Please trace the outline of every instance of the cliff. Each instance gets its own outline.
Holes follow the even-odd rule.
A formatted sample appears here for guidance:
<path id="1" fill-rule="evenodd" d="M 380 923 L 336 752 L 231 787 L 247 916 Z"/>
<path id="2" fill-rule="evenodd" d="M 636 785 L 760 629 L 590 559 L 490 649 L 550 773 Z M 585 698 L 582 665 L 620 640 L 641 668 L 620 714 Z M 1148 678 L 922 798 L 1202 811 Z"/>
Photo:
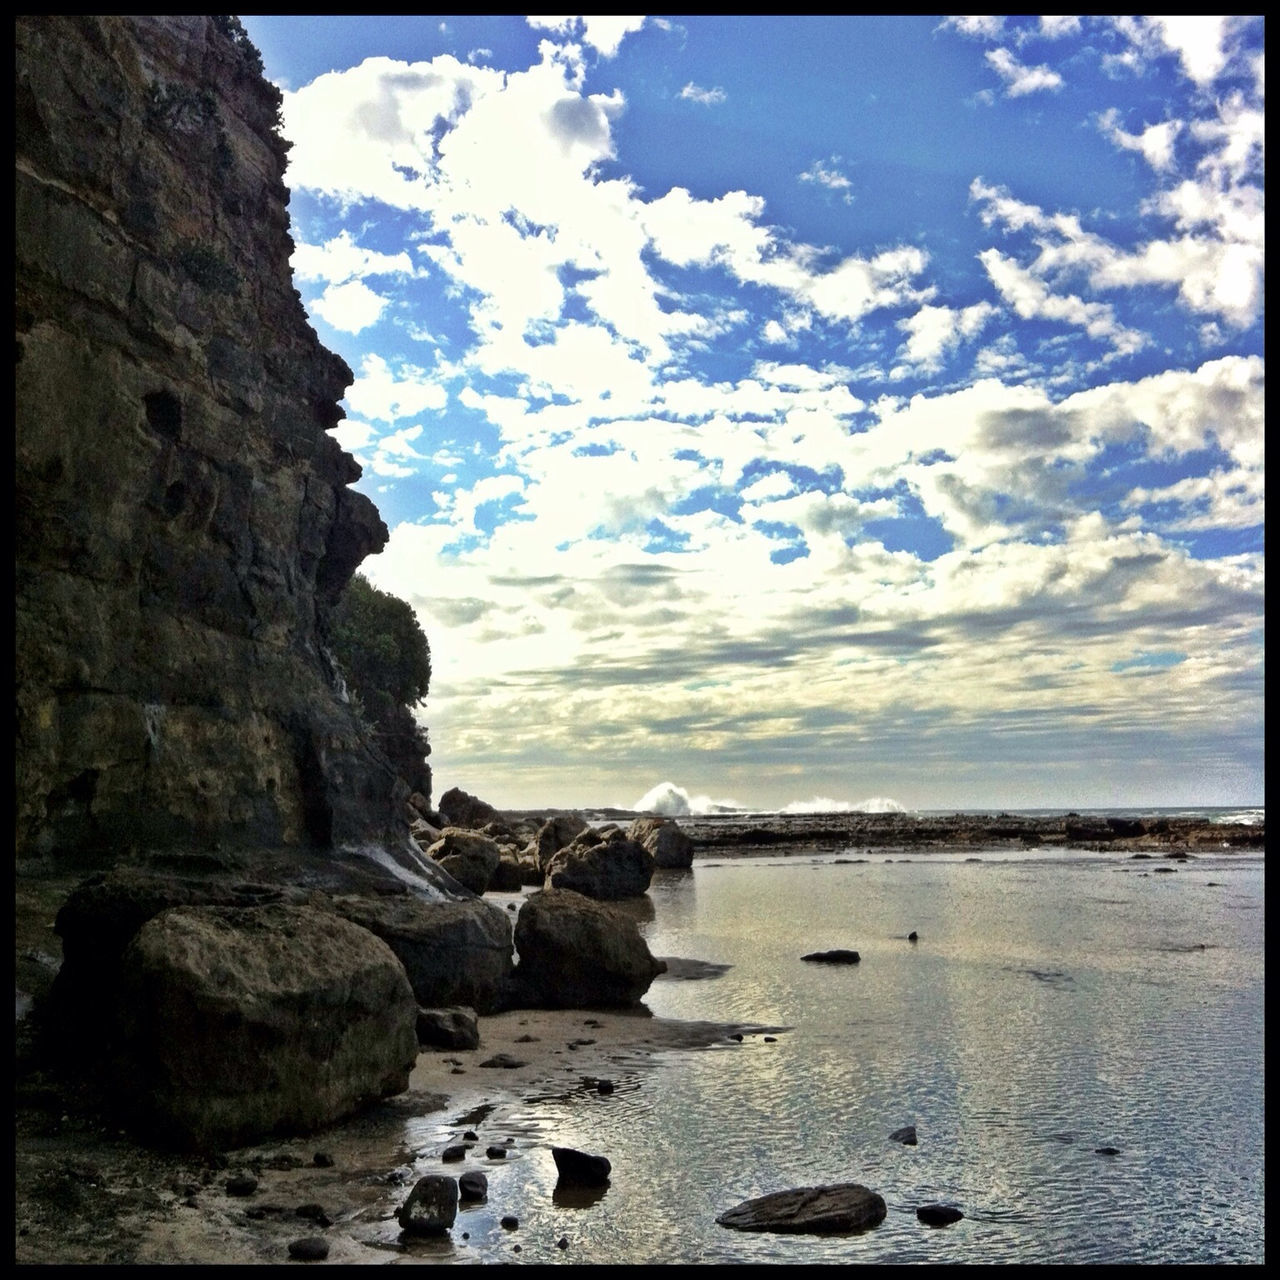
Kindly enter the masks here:
<path id="1" fill-rule="evenodd" d="M 137 851 L 408 844 L 403 785 L 345 698 L 326 643 L 329 614 L 357 565 L 384 545 L 388 533 L 373 504 L 349 488 L 361 469 L 329 436 L 352 371 L 318 343 L 291 282 L 288 194 L 282 180 L 287 146 L 276 134 L 279 93 L 260 76 L 260 59 L 234 20 L 195 16 L 19 16 L 16 20 L 16 856 L 64 865 L 119 862 Z"/>

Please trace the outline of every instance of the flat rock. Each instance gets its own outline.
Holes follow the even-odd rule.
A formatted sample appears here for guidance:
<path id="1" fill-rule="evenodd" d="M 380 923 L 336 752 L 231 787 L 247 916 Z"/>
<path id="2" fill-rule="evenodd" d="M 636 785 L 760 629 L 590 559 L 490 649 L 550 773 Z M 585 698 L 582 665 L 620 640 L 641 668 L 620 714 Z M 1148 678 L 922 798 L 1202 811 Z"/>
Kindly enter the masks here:
<path id="1" fill-rule="evenodd" d="M 738 1230 L 795 1234 L 827 1234 L 859 1231 L 875 1227 L 885 1218 L 887 1210 L 884 1198 L 861 1184 L 848 1183 L 784 1190 L 748 1200 L 716 1217 L 717 1224 Z"/>
<path id="2" fill-rule="evenodd" d="M 858 951 L 846 949 L 833 949 L 824 951 L 814 952 L 803 956 L 802 961 L 832 964 L 856 964 L 860 962 L 860 955 Z"/>

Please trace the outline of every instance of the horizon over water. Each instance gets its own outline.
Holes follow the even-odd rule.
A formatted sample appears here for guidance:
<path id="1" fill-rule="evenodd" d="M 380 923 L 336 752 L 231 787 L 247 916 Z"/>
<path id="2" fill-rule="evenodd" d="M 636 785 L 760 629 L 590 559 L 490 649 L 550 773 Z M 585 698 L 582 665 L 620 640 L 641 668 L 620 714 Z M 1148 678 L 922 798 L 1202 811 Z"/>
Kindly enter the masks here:
<path id="1" fill-rule="evenodd" d="M 731 800 L 714 800 L 705 795 L 692 795 L 685 789 L 667 780 L 650 789 L 631 806 L 583 806 L 582 813 L 629 812 L 639 814 L 654 814 L 671 818 L 692 817 L 794 816 L 828 814 L 881 814 L 900 813 L 908 816 L 933 817 L 957 814 L 1004 815 L 1038 818 L 1069 814 L 1121 816 L 1132 818 L 1187 818 L 1219 823 L 1236 822 L 1254 825 L 1265 821 L 1265 805 L 1130 805 L 999 806 L 909 807 L 888 796 L 872 796 L 853 803 L 822 797 L 793 801 L 779 807 L 758 807 L 743 805 Z"/>

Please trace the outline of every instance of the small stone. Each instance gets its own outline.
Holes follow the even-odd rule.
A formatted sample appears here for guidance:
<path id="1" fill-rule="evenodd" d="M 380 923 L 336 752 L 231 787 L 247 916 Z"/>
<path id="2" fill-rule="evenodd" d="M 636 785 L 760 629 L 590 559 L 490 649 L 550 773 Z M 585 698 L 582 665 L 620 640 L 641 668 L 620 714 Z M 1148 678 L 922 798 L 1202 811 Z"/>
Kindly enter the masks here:
<path id="1" fill-rule="evenodd" d="M 313 1221 L 323 1228 L 333 1224 L 321 1205 L 317 1203 L 309 1202 L 297 1207 L 294 1212 L 297 1217 Z"/>
<path id="2" fill-rule="evenodd" d="M 293 1241 L 288 1246 L 288 1253 L 291 1258 L 302 1261 L 322 1261 L 328 1257 L 329 1251 L 329 1243 L 321 1237 L 303 1237 Z"/>
<path id="3" fill-rule="evenodd" d="M 491 1145 L 486 1150 L 487 1157 L 500 1160 L 506 1158 L 507 1152 L 507 1148 L 503 1146 Z"/>
<path id="4" fill-rule="evenodd" d="M 464 1132 L 463 1137 L 464 1141 L 473 1142 L 478 1142 L 478 1134 L 472 1130 L 468 1130 Z"/>
<path id="5" fill-rule="evenodd" d="M 1107 1156 L 1115 1156 L 1121 1153 L 1119 1149 L 1113 1146 L 1104 1146 L 1095 1149 L 1096 1154 Z"/>
<path id="6" fill-rule="evenodd" d="M 556 1247 L 562 1250 L 567 1250 L 569 1247 L 569 1241 L 567 1237 L 563 1236 L 557 1241 L 557 1245 Z"/>
<path id="7" fill-rule="evenodd" d="M 917 1133 L 915 1125 L 909 1125 L 900 1128 L 892 1132 L 889 1136 L 889 1140 L 907 1145 L 917 1145 Z"/>
<path id="8" fill-rule="evenodd" d="M 773 1036 L 764 1036 L 763 1039 L 765 1043 L 777 1043 L 777 1038 Z"/>
<path id="9" fill-rule="evenodd" d="M 599 1079 L 596 1083 L 596 1092 L 603 1095 L 612 1094 L 615 1089 L 614 1083 L 606 1079 Z"/>
<path id="10" fill-rule="evenodd" d="M 506 1215 L 501 1218 L 500 1225 L 505 1229 L 510 1230 L 514 1230 L 518 1228 L 519 1222 L 518 1218 L 513 1215 Z"/>
<path id="11" fill-rule="evenodd" d="M 470 1171 L 461 1175 L 458 1180 L 460 1198 L 465 1201 L 477 1201 L 485 1199 L 487 1195 L 487 1177 L 479 1171 Z"/>
<path id="12" fill-rule="evenodd" d="M 464 1160 L 467 1154 L 468 1148 L 463 1144 L 457 1144 L 448 1147 L 442 1152 L 441 1159 L 445 1162 L 454 1162 Z"/>
<path id="13" fill-rule="evenodd" d="M 918 933 L 913 930 L 908 936 L 908 940 L 913 942 L 918 941 Z"/>

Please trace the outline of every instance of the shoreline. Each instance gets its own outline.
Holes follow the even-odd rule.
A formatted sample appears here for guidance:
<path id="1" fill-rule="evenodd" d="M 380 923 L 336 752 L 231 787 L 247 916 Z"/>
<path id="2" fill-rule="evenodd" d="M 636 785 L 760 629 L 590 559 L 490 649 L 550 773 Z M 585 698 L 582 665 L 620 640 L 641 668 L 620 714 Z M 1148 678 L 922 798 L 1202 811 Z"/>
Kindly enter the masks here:
<path id="1" fill-rule="evenodd" d="M 15 1261 L 19 1264 L 186 1264 L 263 1265 L 287 1263 L 290 1242 L 318 1234 L 329 1244 L 328 1263 L 366 1264 L 399 1261 L 469 1262 L 502 1260 L 479 1256 L 480 1233 L 512 1209 L 503 1203 L 503 1170 L 526 1158 L 549 1159 L 545 1144 L 522 1146 L 505 1114 L 537 1095 L 595 1094 L 598 1080 L 624 1081 L 672 1050 L 697 1052 L 742 1036 L 785 1033 L 786 1028 L 735 1023 L 685 1022 L 655 1017 L 642 1005 L 635 1010 L 519 1010 L 479 1017 L 480 1047 L 470 1050 L 421 1048 L 406 1091 L 322 1131 L 212 1155 L 169 1153 L 146 1147 L 90 1115 L 65 1110 L 55 1090 L 42 1097 L 38 1086 L 18 1089 L 15 1154 Z M 403 1239 L 393 1215 L 419 1177 L 428 1172 L 455 1174 L 477 1167 L 491 1178 L 488 1199 L 459 1217 L 456 1231 L 439 1240 Z M 477 1134 L 465 1166 L 441 1160 L 445 1147 L 462 1142 L 466 1131 Z M 252 1194 L 233 1197 L 226 1185 L 237 1174 L 257 1181 Z M 511 1161 L 484 1159 L 486 1145 L 512 1142 Z M 502 1054 L 521 1063 L 519 1067 L 482 1067 L 483 1061 Z M 328 1226 L 298 1213 L 319 1208 Z M 470 1248 L 460 1234 L 468 1225 L 476 1239 Z"/>

